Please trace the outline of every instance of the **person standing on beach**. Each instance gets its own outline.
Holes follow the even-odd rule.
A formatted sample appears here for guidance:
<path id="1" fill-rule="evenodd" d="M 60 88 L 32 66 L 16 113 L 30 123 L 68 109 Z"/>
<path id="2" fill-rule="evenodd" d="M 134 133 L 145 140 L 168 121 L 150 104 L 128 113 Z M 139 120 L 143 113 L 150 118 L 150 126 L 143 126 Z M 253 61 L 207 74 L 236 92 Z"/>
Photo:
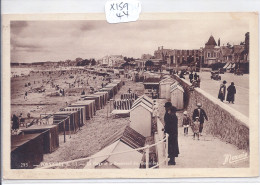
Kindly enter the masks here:
<path id="1" fill-rule="evenodd" d="M 236 89 L 234 83 L 235 82 L 231 82 L 231 84 L 227 89 L 228 93 L 227 94 L 226 102 L 227 100 L 230 104 L 231 101 L 234 105 L 235 93 L 236 95 Z"/>
<path id="2" fill-rule="evenodd" d="M 24 99 L 27 100 L 27 96 L 28 94 L 26 90 L 25 94 Z"/>
<path id="3" fill-rule="evenodd" d="M 200 135 L 203 135 L 201 134 L 203 129 L 204 120 L 205 118 L 208 122 L 208 118 L 205 111 L 201 108 L 202 106 L 202 104 L 201 103 L 197 103 L 197 107 L 199 108 L 194 109 L 192 118 L 194 123 L 195 119 L 196 121 L 196 117 L 199 117 L 200 126 L 199 129 Z"/>
<path id="4" fill-rule="evenodd" d="M 12 122 L 12 130 L 17 131 L 19 128 L 19 118 L 14 114 L 13 113 Z"/>
<path id="5" fill-rule="evenodd" d="M 223 103 L 224 98 L 225 100 L 226 90 L 226 85 L 224 84 L 228 83 L 224 80 L 222 84 L 221 83 L 218 96 L 218 100 L 219 98 Z"/>
<path id="6" fill-rule="evenodd" d="M 165 103 L 165 108 L 166 112 L 164 118 L 165 126 L 163 131 L 169 135 L 168 142 L 168 156 L 170 159 L 168 163 L 170 165 L 176 165 L 175 158 L 176 156 L 177 158 L 179 153 L 178 140 L 178 119 L 176 115 L 176 111 L 177 111 L 176 107 L 173 107 L 170 101 Z"/>

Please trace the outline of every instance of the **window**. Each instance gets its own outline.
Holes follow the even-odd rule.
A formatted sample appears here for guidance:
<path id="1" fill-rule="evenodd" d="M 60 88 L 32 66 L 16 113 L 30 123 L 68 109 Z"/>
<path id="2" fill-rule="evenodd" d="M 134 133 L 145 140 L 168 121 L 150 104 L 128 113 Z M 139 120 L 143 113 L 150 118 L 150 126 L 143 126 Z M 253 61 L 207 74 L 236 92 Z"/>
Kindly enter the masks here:
<path id="1" fill-rule="evenodd" d="M 208 53 L 208 57 L 210 57 L 210 53 Z"/>
<path id="2" fill-rule="evenodd" d="M 216 57 L 216 53 L 214 51 L 214 57 Z"/>

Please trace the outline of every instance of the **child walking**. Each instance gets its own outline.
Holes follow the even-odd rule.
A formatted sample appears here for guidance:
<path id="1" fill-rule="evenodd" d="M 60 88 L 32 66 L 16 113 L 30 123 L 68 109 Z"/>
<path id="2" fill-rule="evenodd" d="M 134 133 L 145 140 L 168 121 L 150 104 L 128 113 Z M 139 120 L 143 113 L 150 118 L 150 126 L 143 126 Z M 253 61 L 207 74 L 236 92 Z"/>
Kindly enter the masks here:
<path id="1" fill-rule="evenodd" d="M 194 122 L 193 123 L 193 130 L 194 136 L 193 134 L 193 139 L 195 139 L 196 134 L 199 141 L 199 130 L 200 124 L 199 117 L 196 117 Z"/>
<path id="2" fill-rule="evenodd" d="M 184 137 L 186 135 L 187 137 L 188 133 L 188 129 L 191 123 L 191 121 L 189 117 L 187 115 L 187 111 L 184 111 L 183 114 L 183 120 L 182 125 L 184 128 Z"/>

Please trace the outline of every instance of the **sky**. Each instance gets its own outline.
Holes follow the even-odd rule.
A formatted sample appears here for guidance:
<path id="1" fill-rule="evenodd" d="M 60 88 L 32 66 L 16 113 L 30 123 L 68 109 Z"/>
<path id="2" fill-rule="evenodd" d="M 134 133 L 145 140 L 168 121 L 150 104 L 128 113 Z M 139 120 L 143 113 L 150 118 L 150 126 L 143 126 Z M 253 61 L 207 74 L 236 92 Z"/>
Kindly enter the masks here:
<path id="1" fill-rule="evenodd" d="M 194 21 L 188 20 L 171 20 L 159 21 L 155 20 L 130 22 L 129 23 L 111 24 L 101 20 L 95 21 L 83 21 L 72 20 L 68 21 L 11 21 L 11 62 L 29 63 L 36 62 L 55 61 L 74 60 L 78 57 L 85 59 L 92 58 L 99 59 L 107 55 L 121 55 L 129 57 L 140 58 L 142 54 L 154 54 L 154 51 L 158 49 L 158 46 L 162 46 L 167 49 L 198 49 L 204 46 L 212 34 L 216 41 L 220 38 L 221 45 L 228 43 L 233 44 L 238 44 L 245 39 L 245 33 L 249 31 L 248 23 L 240 20 L 227 21 L 221 20 Z"/>

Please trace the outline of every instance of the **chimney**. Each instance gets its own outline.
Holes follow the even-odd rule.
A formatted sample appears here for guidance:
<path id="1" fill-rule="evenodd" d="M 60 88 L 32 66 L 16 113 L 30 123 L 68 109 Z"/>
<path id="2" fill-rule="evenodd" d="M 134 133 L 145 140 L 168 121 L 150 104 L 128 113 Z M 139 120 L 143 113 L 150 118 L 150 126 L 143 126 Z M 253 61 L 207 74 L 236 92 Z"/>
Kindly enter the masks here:
<path id="1" fill-rule="evenodd" d="M 161 46 L 162 51 L 163 50 L 163 46 Z"/>
<path id="2" fill-rule="evenodd" d="M 218 46 L 220 46 L 220 37 L 218 40 Z"/>
<path id="3" fill-rule="evenodd" d="M 158 47 L 158 52 L 160 49 L 160 47 Z"/>

